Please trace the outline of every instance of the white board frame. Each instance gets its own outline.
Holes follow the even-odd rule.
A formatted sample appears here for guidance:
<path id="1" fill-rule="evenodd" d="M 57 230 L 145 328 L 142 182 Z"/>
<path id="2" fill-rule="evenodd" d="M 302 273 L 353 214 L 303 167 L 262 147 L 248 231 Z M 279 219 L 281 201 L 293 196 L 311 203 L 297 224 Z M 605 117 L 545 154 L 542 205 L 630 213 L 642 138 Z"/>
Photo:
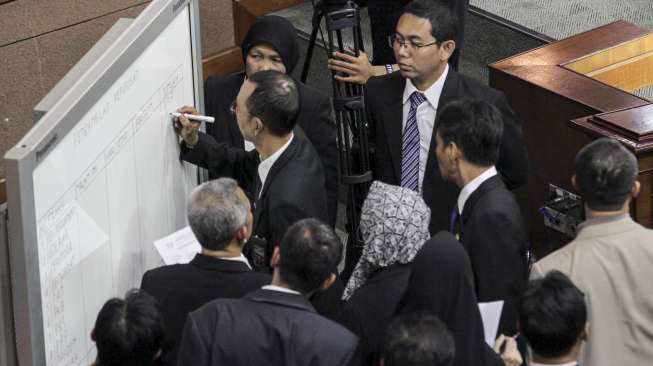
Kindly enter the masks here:
<path id="1" fill-rule="evenodd" d="M 49 110 L 20 142 L 5 155 L 9 217 L 9 240 L 11 267 L 11 281 L 17 357 L 21 366 L 40 366 L 46 364 L 37 236 L 35 212 L 33 172 L 43 159 L 75 126 L 86 113 L 174 19 L 186 6 L 190 6 L 191 49 L 193 56 L 193 83 L 195 104 L 200 111 L 204 110 L 199 8 L 199 0 L 154 0 L 132 23 L 120 38 L 98 58 L 68 92 Z"/>

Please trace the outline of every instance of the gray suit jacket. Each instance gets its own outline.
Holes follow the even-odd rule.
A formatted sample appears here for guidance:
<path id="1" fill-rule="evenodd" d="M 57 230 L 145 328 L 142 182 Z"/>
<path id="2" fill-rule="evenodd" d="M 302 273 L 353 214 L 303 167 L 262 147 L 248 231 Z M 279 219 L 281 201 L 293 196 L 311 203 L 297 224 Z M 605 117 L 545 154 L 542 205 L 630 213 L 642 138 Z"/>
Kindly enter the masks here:
<path id="1" fill-rule="evenodd" d="M 532 269 L 531 278 L 540 278 L 551 270 L 558 270 L 566 274 L 585 294 L 591 331 L 580 360 L 580 365 L 605 366 L 637 366 L 650 364 L 653 356 L 653 230 L 646 229 L 627 216 L 588 220 L 581 225 L 576 238 L 566 246 L 537 262 Z"/>

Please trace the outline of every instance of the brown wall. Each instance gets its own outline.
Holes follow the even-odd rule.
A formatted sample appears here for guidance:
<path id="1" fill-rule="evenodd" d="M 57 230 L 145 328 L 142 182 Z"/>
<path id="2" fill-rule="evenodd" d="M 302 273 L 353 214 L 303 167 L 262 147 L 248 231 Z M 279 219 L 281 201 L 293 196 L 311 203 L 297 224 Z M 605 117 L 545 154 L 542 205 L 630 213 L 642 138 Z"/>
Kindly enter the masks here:
<path id="1" fill-rule="evenodd" d="M 0 152 L 3 156 L 32 126 L 32 109 L 40 100 L 120 17 L 136 17 L 150 2 L 145 0 L 85 0 L 81 1 L 59 0 L 18 0 L 0 5 L 0 82 Z M 201 33 L 203 54 L 208 55 L 234 45 L 234 38 L 231 0 L 200 0 Z M 4 164 L 0 164 L 0 176 L 4 176 Z"/>

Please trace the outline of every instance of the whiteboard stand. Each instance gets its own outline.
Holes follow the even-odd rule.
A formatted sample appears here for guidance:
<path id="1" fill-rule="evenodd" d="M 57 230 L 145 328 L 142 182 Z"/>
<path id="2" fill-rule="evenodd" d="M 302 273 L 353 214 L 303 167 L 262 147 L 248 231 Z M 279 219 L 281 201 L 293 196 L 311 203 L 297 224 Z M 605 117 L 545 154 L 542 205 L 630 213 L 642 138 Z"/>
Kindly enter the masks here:
<path id="1" fill-rule="evenodd" d="M 199 0 L 155 0 L 103 49 L 96 48 L 56 89 L 39 106 L 38 111 L 45 112 L 26 136 L 5 155 L 9 220 L 9 250 L 17 358 L 20 366 L 88 365 L 94 357 L 94 348 L 89 335 L 100 307 L 111 297 L 122 297 L 128 288 L 139 287 L 141 273 L 161 263 L 152 241 L 186 226 L 185 205 L 187 193 L 197 184 L 198 168 L 178 161 L 179 146 L 167 113 L 183 104 L 195 105 L 203 113 L 203 86 L 199 21 Z"/>

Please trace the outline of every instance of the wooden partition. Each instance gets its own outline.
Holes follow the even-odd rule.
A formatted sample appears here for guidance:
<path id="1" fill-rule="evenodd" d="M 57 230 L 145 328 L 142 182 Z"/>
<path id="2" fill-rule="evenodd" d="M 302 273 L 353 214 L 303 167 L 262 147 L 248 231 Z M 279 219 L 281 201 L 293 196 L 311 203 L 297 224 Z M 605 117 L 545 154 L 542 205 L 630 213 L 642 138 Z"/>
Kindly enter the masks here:
<path id="1" fill-rule="evenodd" d="M 530 237 L 536 255 L 540 257 L 556 249 L 569 240 L 545 228 L 538 209 L 548 201 L 548 187 L 551 183 L 573 192 L 570 180 L 573 170 L 573 159 L 580 148 L 600 136 L 609 136 L 618 139 L 638 154 L 642 171 L 641 179 L 644 186 L 643 195 L 633 203 L 633 212 L 637 220 L 647 226 L 652 227 L 650 202 L 650 191 L 651 177 L 647 167 L 650 161 L 648 139 L 650 135 L 647 122 L 634 122 L 629 124 L 623 120 L 627 116 L 646 116 L 650 109 L 638 110 L 637 107 L 648 106 L 650 102 L 633 95 L 631 91 L 653 83 L 653 35 L 651 31 L 623 21 L 619 21 L 515 56 L 490 65 L 490 85 L 504 92 L 521 123 L 531 164 L 531 171 L 528 184 L 516 192 L 530 231 Z M 630 114 L 607 115 L 606 113 L 630 109 Z M 611 120 L 609 129 L 602 118 Z"/>

